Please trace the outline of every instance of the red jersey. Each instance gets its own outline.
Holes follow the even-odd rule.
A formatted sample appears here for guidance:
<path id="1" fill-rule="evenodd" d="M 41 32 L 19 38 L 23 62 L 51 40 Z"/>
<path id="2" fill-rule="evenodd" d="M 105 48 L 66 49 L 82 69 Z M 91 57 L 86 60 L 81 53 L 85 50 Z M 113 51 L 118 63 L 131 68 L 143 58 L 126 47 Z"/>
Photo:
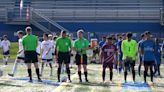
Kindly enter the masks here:
<path id="1" fill-rule="evenodd" d="M 109 45 L 107 44 L 102 47 L 103 58 L 103 62 L 106 63 L 110 62 L 110 63 L 114 61 L 114 56 L 117 50 L 116 46 L 112 44 L 113 45 Z"/>

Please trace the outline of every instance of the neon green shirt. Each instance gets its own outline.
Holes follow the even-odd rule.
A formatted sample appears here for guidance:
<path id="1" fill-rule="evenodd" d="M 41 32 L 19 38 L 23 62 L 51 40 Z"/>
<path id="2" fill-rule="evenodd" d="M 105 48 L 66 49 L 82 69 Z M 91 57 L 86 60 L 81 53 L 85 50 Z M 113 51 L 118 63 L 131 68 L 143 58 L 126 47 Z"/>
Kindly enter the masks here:
<path id="1" fill-rule="evenodd" d="M 135 60 L 137 51 L 137 42 L 135 40 L 131 40 L 130 42 L 127 40 L 123 40 L 121 47 L 122 48 L 123 56 L 123 60 L 125 60 L 127 56 L 132 58 L 132 60 Z"/>
<path id="2" fill-rule="evenodd" d="M 80 39 L 79 37 L 76 41 L 75 39 L 74 47 L 78 50 L 81 50 L 83 48 L 87 48 L 89 45 L 90 44 L 88 40 L 84 38 Z M 82 54 L 86 54 L 87 53 L 85 49 L 83 52 L 82 50 Z"/>
<path id="3" fill-rule="evenodd" d="M 56 47 L 58 52 L 69 52 L 70 51 L 70 47 L 71 49 L 72 47 L 71 39 L 67 37 L 65 38 L 59 37 L 58 39 L 57 37 L 56 43 Z"/>
<path id="4" fill-rule="evenodd" d="M 25 51 L 36 51 L 37 45 L 38 44 L 38 40 L 36 36 L 31 34 L 30 35 L 26 34 L 28 35 L 23 36 L 22 41 L 23 46 Z"/>

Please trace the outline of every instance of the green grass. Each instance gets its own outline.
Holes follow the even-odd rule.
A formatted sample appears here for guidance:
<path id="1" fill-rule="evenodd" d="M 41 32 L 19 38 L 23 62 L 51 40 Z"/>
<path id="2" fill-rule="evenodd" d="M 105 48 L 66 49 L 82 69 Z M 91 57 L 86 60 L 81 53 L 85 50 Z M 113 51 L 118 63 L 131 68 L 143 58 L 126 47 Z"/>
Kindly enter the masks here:
<path id="1" fill-rule="evenodd" d="M 17 42 L 13 42 L 11 43 L 10 52 L 10 59 L 14 60 L 16 57 L 18 50 L 18 43 Z M 0 57 L 1 60 L 3 57 L 3 52 L 1 47 L 0 50 L 0 54 L 1 52 Z"/>

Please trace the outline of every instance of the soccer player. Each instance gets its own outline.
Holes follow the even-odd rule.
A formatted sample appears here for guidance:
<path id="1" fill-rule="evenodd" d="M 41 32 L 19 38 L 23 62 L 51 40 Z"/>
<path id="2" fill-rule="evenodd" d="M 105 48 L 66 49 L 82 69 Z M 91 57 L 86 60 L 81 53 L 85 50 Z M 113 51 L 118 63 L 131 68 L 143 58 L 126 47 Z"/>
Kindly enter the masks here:
<path id="1" fill-rule="evenodd" d="M 53 59 L 51 48 L 52 50 L 52 44 L 50 40 L 48 40 L 48 34 L 43 34 L 43 40 L 44 40 L 41 44 L 41 48 L 42 62 L 41 71 L 40 75 L 42 76 L 44 68 L 44 64 L 47 63 L 49 64 L 50 68 L 50 76 L 53 76 L 53 73 L 52 60 L 53 62 L 52 57 Z"/>
<path id="2" fill-rule="evenodd" d="M 143 62 L 142 58 L 141 49 L 141 45 L 142 43 L 145 39 L 145 34 L 141 34 L 141 39 L 138 43 L 138 59 L 139 63 L 138 70 L 138 74 L 140 77 L 141 66 Z"/>
<path id="3" fill-rule="evenodd" d="M 120 74 L 123 67 L 123 60 L 122 59 L 123 55 L 121 47 L 122 43 L 122 36 L 121 35 L 117 35 L 117 44 L 116 42 L 118 53 L 118 70 Z"/>
<path id="4" fill-rule="evenodd" d="M 162 53 L 161 46 L 159 44 L 159 39 L 156 38 L 155 41 L 155 55 L 154 53 L 155 57 L 155 67 L 154 65 L 155 69 L 155 73 L 154 71 L 155 76 L 160 76 L 160 67 L 161 63 Z"/>
<path id="5" fill-rule="evenodd" d="M 76 51 L 77 52 L 75 57 L 75 61 L 78 68 L 78 72 L 79 80 L 80 84 L 82 82 L 81 73 L 81 66 L 83 66 L 85 78 L 85 81 L 88 82 L 88 78 L 87 77 L 88 73 L 87 68 L 87 54 L 86 50 L 90 49 L 93 47 L 89 47 L 89 41 L 83 37 L 84 31 L 81 29 L 80 28 L 77 32 L 77 37 L 79 38 L 75 40 L 74 44 L 74 48 Z"/>
<path id="6" fill-rule="evenodd" d="M 122 41 L 122 45 L 121 46 L 123 54 L 124 66 L 124 80 L 126 84 L 127 80 L 127 72 L 129 65 L 131 68 L 132 72 L 133 82 L 135 82 L 135 68 L 134 70 L 136 56 L 137 54 L 137 42 L 136 41 L 132 39 L 132 33 L 128 32 L 127 35 L 127 39 Z"/>
<path id="7" fill-rule="evenodd" d="M 104 35 L 102 38 L 102 41 L 99 42 L 99 44 L 100 50 L 106 42 L 106 37 Z"/>
<path id="8" fill-rule="evenodd" d="M 36 73 L 38 78 L 38 82 L 42 82 L 41 78 L 40 77 L 38 63 L 38 59 L 36 51 L 36 49 L 38 45 L 38 38 L 34 35 L 32 35 L 32 28 L 30 27 L 26 27 L 25 31 L 26 29 L 26 34 L 27 35 L 23 36 L 22 43 L 24 48 L 25 60 L 26 65 L 27 63 L 27 68 L 29 69 L 27 69 L 29 77 L 29 82 L 32 82 L 32 74 L 31 67 L 31 63 L 33 63 L 36 70 Z"/>
<path id="9" fill-rule="evenodd" d="M 154 56 L 155 44 L 151 38 L 151 33 L 148 31 L 145 32 L 146 39 L 142 42 L 141 47 L 141 52 L 143 57 L 144 67 L 144 80 L 145 84 L 147 81 L 146 80 L 148 69 L 150 68 L 151 83 L 152 81 L 153 83 L 153 67 L 155 60 Z"/>
<path id="10" fill-rule="evenodd" d="M 117 59 L 118 54 L 117 53 L 117 47 L 113 44 L 113 40 L 112 37 L 107 37 L 107 41 L 106 44 L 104 44 L 103 48 L 102 46 L 101 55 L 101 59 L 103 64 L 102 77 L 103 82 L 105 82 L 105 80 L 106 68 L 108 67 L 110 71 L 110 82 L 112 82 L 113 74 L 113 67 L 114 59 Z M 114 57 L 116 54 L 116 58 Z"/>
<path id="11" fill-rule="evenodd" d="M 19 51 L 17 53 L 17 57 L 14 63 L 13 70 L 12 68 L 12 72 L 13 73 L 9 74 L 8 75 L 13 77 L 16 71 L 17 71 L 17 67 L 19 62 L 24 61 L 24 51 L 22 42 L 23 32 L 24 31 L 18 31 L 17 34 L 19 38 L 18 43 L 19 47 Z"/>
<path id="12" fill-rule="evenodd" d="M 10 42 L 7 38 L 7 35 L 4 35 L 3 38 L 3 40 L 1 44 L 3 51 L 3 57 L 4 55 L 3 61 L 5 65 L 7 65 L 10 53 Z"/>
<path id="13" fill-rule="evenodd" d="M 58 69 L 57 70 L 58 82 L 60 82 L 60 77 L 62 64 L 64 61 L 64 63 L 66 66 L 66 71 L 68 75 L 68 79 L 70 83 L 71 82 L 70 73 L 69 62 L 70 64 L 70 52 L 72 48 L 72 44 L 70 39 L 68 38 L 66 34 L 68 33 L 65 31 L 61 31 L 61 36 L 57 38 L 56 43 L 55 49 L 56 51 L 56 57 L 58 61 Z"/>

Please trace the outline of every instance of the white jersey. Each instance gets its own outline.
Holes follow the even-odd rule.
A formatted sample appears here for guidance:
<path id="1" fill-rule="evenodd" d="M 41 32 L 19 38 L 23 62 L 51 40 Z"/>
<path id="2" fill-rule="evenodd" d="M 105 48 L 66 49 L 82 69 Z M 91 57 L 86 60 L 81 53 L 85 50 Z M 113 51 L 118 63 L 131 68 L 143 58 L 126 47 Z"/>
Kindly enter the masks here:
<path id="1" fill-rule="evenodd" d="M 24 50 L 22 42 L 22 38 L 21 37 L 18 41 L 19 48 L 19 52 L 21 51 L 23 51 L 16 56 L 20 57 L 24 57 Z"/>
<path id="2" fill-rule="evenodd" d="M 42 42 L 38 41 L 38 45 L 36 51 L 39 55 L 41 52 L 41 43 Z"/>
<path id="3" fill-rule="evenodd" d="M 10 43 L 10 41 L 8 40 L 3 40 L 1 44 L 2 48 L 3 48 L 3 52 L 5 52 L 9 51 Z"/>
<path id="4" fill-rule="evenodd" d="M 52 49 L 52 44 L 49 40 L 47 41 L 43 41 L 41 44 L 41 49 L 43 50 L 42 55 L 42 59 L 52 59 L 52 54 L 51 47 Z M 49 49 L 51 50 L 49 52 L 46 56 L 46 52 L 47 53 Z"/>
<path id="5" fill-rule="evenodd" d="M 55 51 L 55 44 L 54 40 L 50 40 L 52 48 L 51 49 L 52 53 L 56 52 Z"/>

